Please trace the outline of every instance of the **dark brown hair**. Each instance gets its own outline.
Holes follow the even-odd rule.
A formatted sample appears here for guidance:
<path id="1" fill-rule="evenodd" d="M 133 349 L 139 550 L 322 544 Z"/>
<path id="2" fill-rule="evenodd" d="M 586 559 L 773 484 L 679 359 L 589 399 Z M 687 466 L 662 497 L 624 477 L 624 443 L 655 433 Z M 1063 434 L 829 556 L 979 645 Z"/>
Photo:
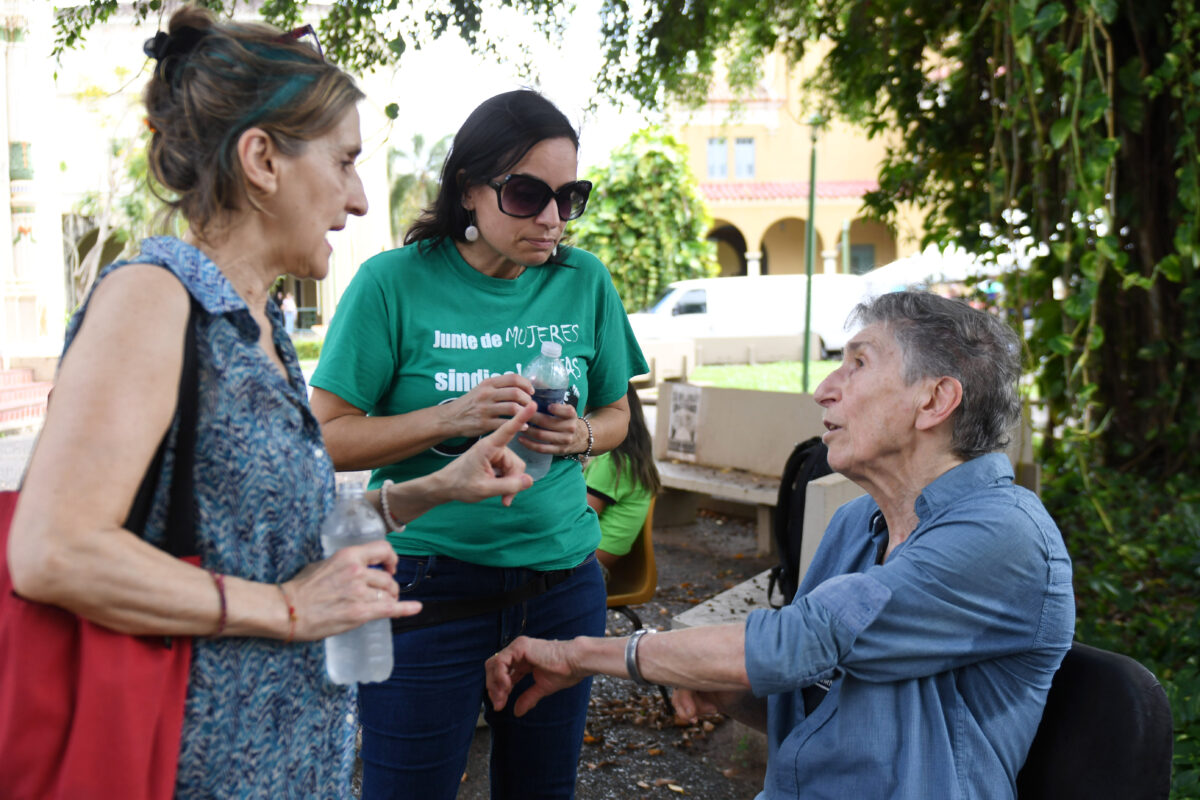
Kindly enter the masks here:
<path id="1" fill-rule="evenodd" d="M 148 126 L 153 130 L 147 158 L 155 180 L 177 196 L 164 199 L 173 213 L 181 213 L 199 236 L 224 214 L 256 203 L 247 191 L 236 149 L 239 136 L 250 127 L 261 128 L 285 155 L 301 154 L 307 142 L 333 130 L 345 113 L 364 96 L 351 77 L 323 59 L 318 50 L 266 24 L 217 22 L 209 11 L 185 5 L 171 17 L 167 33 L 147 43 L 148 52 L 154 42 L 160 43 L 155 71 L 144 92 Z"/>
<path id="2" fill-rule="evenodd" d="M 578 149 L 578 135 L 564 114 L 552 103 L 535 90 L 523 89 L 499 94 L 481 103 L 468 117 L 456 134 L 443 167 L 439 192 L 433 204 L 425 209 L 406 234 L 404 243 L 426 242 L 446 237 L 465 242 L 464 231 L 470 221 L 469 213 L 462 207 L 462 197 L 469 188 L 489 182 L 509 171 L 536 145 L 544 140 L 566 138 Z"/>
<path id="3" fill-rule="evenodd" d="M 652 442 L 637 392 L 633 386 L 629 385 L 627 395 L 630 414 L 627 435 L 621 443 L 611 451 L 616 474 L 616 483 L 619 484 L 623 474 L 628 473 L 633 480 L 647 488 L 653 498 L 661 490 L 661 481 L 654 462 Z"/>

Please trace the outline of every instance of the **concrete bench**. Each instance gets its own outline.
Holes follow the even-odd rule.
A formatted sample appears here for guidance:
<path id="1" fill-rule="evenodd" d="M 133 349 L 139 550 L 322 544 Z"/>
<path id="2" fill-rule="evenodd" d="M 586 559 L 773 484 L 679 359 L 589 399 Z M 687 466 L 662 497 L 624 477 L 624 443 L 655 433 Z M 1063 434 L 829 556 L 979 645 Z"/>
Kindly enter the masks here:
<path id="1" fill-rule="evenodd" d="M 806 490 L 800 562 L 800 576 L 804 574 L 810 564 L 829 522 L 837 508 L 863 493 L 862 489 L 841 475 L 835 473 L 811 481 Z M 673 618 L 673 628 L 693 627 L 743 621 L 752 609 L 769 607 L 768 599 L 769 569 Z M 782 603 L 782 597 L 778 592 L 774 598 L 776 603 Z"/>
<path id="2" fill-rule="evenodd" d="M 670 382 L 659 384 L 654 427 L 654 452 L 664 491 L 658 502 L 654 524 L 681 524 L 693 518 L 701 503 L 710 499 L 752 507 L 756 522 L 758 555 L 769 555 L 773 550 L 772 526 L 781 473 L 796 443 L 823 432 L 822 409 L 806 394 L 717 388 Z"/>

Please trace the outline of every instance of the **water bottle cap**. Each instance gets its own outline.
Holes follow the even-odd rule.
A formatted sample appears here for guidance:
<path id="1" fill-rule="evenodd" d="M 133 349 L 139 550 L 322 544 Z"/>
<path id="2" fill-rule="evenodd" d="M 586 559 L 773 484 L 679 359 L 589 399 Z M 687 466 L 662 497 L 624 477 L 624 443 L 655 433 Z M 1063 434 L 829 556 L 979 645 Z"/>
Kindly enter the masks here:
<path id="1" fill-rule="evenodd" d="M 560 358 L 562 351 L 561 343 L 551 341 L 544 341 L 541 346 L 541 355 L 551 358 Z"/>

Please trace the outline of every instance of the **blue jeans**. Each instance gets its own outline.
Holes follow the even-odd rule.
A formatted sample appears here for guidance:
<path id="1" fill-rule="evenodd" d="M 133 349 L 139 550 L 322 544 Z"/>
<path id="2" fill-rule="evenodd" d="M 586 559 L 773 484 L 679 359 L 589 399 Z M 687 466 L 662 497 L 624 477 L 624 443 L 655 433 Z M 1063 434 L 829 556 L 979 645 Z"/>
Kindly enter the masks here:
<path id="1" fill-rule="evenodd" d="M 584 732 L 591 679 L 544 699 L 522 718 L 513 717 L 510 703 L 497 713 L 486 699 L 484 662 L 518 635 L 565 640 L 580 635 L 603 636 L 605 624 L 605 589 L 596 558 L 591 555 L 568 579 L 543 594 L 505 609 L 394 635 L 395 668 L 387 682 L 359 685 L 359 709 L 362 726 L 363 800 L 455 800 L 482 704 L 492 735 L 490 779 L 492 800 L 546 800 L 573 797 L 578 759 Z M 396 574 L 403 599 L 442 601 L 472 596 L 492 596 L 524 584 L 535 572 L 529 569 L 484 567 L 444 557 L 401 557 Z M 513 692 L 516 697 L 530 681 L 528 677 Z"/>

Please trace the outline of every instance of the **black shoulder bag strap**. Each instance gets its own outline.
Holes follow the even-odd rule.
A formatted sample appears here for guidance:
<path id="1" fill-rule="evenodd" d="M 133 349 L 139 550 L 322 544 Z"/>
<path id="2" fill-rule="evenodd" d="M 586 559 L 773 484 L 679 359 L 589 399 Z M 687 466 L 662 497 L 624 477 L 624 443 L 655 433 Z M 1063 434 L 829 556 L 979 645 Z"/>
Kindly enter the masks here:
<path id="1" fill-rule="evenodd" d="M 193 467 L 198 409 L 198 366 L 196 334 L 196 301 L 189 296 L 189 312 L 175 418 L 179 420 L 166 524 L 166 541 L 163 549 L 179 558 L 197 554 L 194 522 Z M 169 426 L 144 477 L 126 523 L 126 529 L 142 535 L 151 509 L 168 447 L 171 432 Z"/>

